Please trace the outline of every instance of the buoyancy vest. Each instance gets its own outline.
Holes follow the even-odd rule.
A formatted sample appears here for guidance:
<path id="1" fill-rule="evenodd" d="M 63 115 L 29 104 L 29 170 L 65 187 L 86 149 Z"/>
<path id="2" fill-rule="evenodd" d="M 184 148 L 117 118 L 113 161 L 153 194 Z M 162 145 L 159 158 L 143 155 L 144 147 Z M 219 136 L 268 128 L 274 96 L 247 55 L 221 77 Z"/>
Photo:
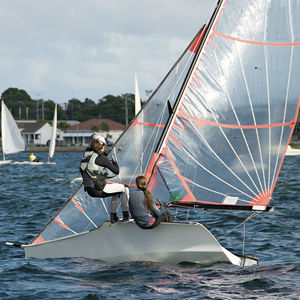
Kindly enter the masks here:
<path id="1" fill-rule="evenodd" d="M 80 165 L 80 168 L 82 172 L 86 172 L 88 175 L 92 180 L 94 184 L 95 189 L 99 190 L 103 190 L 103 189 L 106 184 L 105 180 L 106 180 L 107 176 L 107 172 L 105 167 L 97 165 L 95 161 L 98 156 L 97 152 L 91 151 L 85 151 L 82 157 Z"/>

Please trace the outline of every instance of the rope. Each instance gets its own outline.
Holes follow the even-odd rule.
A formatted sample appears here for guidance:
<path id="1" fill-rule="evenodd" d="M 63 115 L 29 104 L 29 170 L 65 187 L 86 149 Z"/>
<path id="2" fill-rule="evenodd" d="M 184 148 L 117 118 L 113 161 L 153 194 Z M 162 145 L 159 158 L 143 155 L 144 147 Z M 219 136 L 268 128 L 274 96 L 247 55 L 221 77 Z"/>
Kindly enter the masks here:
<path id="1" fill-rule="evenodd" d="M 249 216 L 245 219 L 245 220 L 235 227 L 227 232 L 227 233 L 222 236 L 217 240 L 219 240 L 223 239 L 223 238 L 232 232 L 240 226 L 251 220 L 253 218 L 258 214 L 262 212 L 260 211 L 258 211 L 253 213 Z"/>

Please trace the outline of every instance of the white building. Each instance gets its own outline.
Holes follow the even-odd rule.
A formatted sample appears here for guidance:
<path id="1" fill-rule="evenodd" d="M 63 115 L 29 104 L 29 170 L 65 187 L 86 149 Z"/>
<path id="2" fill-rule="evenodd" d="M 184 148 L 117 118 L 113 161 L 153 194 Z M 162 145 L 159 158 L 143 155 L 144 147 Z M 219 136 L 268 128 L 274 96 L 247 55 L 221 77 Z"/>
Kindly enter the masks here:
<path id="1" fill-rule="evenodd" d="M 63 134 L 64 145 L 69 146 L 85 146 L 89 145 L 92 136 L 95 131 L 100 133 L 106 138 L 113 142 L 115 142 L 125 129 L 125 125 L 108 119 L 91 119 L 76 125 L 70 126 Z"/>
<path id="2" fill-rule="evenodd" d="M 28 145 L 39 145 L 44 146 L 48 145 L 51 138 L 52 131 L 52 127 L 48 122 L 44 123 L 35 121 L 27 120 L 25 121 L 16 121 L 19 128 L 21 132 L 21 134 L 27 146 Z"/>

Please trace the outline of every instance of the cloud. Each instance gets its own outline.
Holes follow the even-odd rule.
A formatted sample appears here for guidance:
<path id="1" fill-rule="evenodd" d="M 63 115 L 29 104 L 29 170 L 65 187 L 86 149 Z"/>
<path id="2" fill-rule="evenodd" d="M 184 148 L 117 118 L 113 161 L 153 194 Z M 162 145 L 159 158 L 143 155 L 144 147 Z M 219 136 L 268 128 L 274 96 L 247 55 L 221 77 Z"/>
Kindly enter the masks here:
<path id="1" fill-rule="evenodd" d="M 89 98 L 95 101 L 108 94 L 118 95 L 134 91 L 134 72 L 138 74 L 141 97 L 145 97 L 143 91 L 147 89 L 155 89 L 162 79 L 204 22 L 208 20 L 217 1 L 197 0 L 175 0 L 171 1 L 161 0 L 154 0 L 150 2 L 145 0 L 113 0 L 109 1 L 99 0 L 45 0 L 41 1 L 31 0 L 5 0 L 0 2 L 0 25 L 2 29 L 0 33 L 0 93 L 11 87 L 24 88 L 34 99 L 38 94 L 47 99 L 51 99 L 59 103 L 66 102 L 73 96 L 81 100 Z"/>

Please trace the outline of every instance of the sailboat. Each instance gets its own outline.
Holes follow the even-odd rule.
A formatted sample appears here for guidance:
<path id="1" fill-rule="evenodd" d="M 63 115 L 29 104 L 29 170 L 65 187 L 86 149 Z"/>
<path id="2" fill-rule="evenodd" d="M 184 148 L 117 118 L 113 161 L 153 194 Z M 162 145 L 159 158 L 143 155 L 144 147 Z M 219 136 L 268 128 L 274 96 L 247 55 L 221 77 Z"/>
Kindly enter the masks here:
<path id="1" fill-rule="evenodd" d="M 50 142 L 48 156 L 48 160 L 47 164 L 57 164 L 54 162 L 50 162 L 50 160 L 53 156 L 55 152 L 55 148 L 57 135 L 57 104 L 55 104 L 54 115 L 53 114 L 52 130 Z"/>
<path id="2" fill-rule="evenodd" d="M 39 161 L 31 161 L 13 162 L 13 164 L 20 164 L 37 165 L 52 164 L 56 164 L 56 162 L 51 162 L 50 160 L 53 156 L 55 152 L 56 136 L 57 136 L 56 131 L 57 133 L 57 104 L 55 104 L 54 114 L 53 116 L 52 129 L 50 141 L 49 145 L 48 156 L 48 160 L 47 162 Z"/>
<path id="3" fill-rule="evenodd" d="M 6 159 L 5 155 L 20 152 L 25 150 L 25 143 L 22 137 L 19 129 L 12 115 L 5 104 L 3 100 L 2 99 L 1 108 L 1 121 L 2 143 L 3 159 L 4 160 L 0 161 L 0 165 L 3 164 L 11 163 L 11 160 L 6 160 Z"/>
<path id="4" fill-rule="evenodd" d="M 239 210 L 250 213 L 243 223 L 252 218 L 258 213 L 266 213 L 272 210 L 270 203 L 290 139 L 294 129 L 300 104 L 299 89 L 300 51 L 300 29 L 295 27 L 300 18 L 299 1 L 219 0 L 210 20 L 197 34 L 146 103 L 114 145 L 109 157 L 114 156 L 120 167 L 120 175 L 110 180 L 126 184 L 134 190 L 136 175 L 144 174 L 148 181 L 148 187 L 154 198 L 165 203 L 171 212 L 202 209 L 221 210 Z M 142 230 L 133 222 L 109 224 L 110 198 L 91 198 L 84 192 L 82 184 L 61 208 L 29 243 L 20 245 L 25 251 L 25 257 L 49 258 L 64 257 L 85 257 L 113 263 L 138 260 L 177 263 L 184 261 L 199 263 L 229 262 L 236 265 L 257 265 L 257 259 L 247 256 L 244 251 L 240 255 L 234 254 L 222 246 L 219 240 L 201 223 L 184 221 L 162 224 L 151 230 Z"/>
<path id="5" fill-rule="evenodd" d="M 288 145 L 286 153 L 286 156 L 300 156 L 300 149 L 294 148 L 293 148 L 289 145 Z"/>

